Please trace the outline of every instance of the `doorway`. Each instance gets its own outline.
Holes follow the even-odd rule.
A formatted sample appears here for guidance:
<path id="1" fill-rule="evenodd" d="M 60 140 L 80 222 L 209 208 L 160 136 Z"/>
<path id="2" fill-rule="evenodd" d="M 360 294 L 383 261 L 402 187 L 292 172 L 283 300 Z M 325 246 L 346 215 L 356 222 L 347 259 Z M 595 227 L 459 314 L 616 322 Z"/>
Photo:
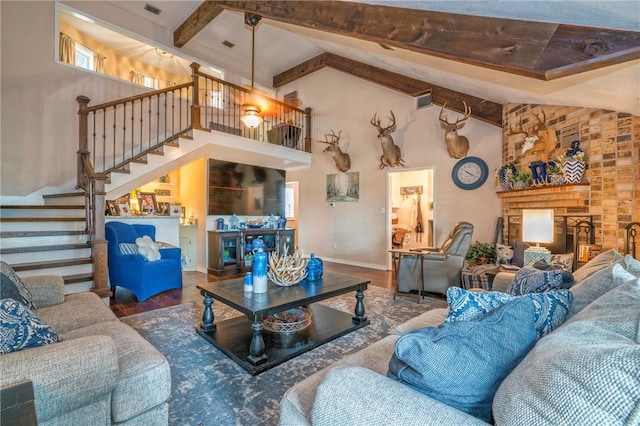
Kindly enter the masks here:
<path id="1" fill-rule="evenodd" d="M 435 171 L 433 166 L 418 168 L 388 171 L 387 188 L 387 250 L 392 248 L 413 249 L 424 247 L 434 247 L 436 243 L 433 232 L 435 219 L 434 210 L 434 181 Z M 391 269 L 392 260 L 389 254 L 387 268 Z"/>

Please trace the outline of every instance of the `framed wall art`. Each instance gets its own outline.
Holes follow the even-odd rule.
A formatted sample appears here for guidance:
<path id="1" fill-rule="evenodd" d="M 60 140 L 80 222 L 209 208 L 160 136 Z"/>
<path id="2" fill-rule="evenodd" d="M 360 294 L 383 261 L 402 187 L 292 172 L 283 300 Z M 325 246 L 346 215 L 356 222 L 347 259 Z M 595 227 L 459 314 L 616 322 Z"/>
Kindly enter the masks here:
<path id="1" fill-rule="evenodd" d="M 327 175 L 326 194 L 326 202 L 338 202 L 359 201 L 359 172 L 348 172 L 346 173 L 331 174 Z"/>

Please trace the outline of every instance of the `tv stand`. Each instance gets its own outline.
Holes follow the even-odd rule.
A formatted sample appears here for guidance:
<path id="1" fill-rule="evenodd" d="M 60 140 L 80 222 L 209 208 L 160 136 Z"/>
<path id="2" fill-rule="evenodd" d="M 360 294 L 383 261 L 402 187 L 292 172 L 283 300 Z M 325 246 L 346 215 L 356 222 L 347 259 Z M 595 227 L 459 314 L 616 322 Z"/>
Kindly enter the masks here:
<path id="1" fill-rule="evenodd" d="M 265 243 L 264 250 L 268 253 L 276 251 L 282 253 L 286 244 L 289 255 L 295 250 L 295 229 L 270 229 L 260 228 L 258 229 L 232 230 L 216 230 L 208 231 L 208 260 L 207 273 L 218 276 L 240 273 L 251 270 L 252 264 L 245 261 L 246 254 L 245 246 L 261 236 Z"/>

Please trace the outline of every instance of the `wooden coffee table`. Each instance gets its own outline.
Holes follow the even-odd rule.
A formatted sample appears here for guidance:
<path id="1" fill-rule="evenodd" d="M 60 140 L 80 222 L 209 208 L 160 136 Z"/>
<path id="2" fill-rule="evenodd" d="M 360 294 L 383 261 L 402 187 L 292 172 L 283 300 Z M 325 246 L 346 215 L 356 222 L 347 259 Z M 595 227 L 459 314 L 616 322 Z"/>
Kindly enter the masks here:
<path id="1" fill-rule="evenodd" d="M 312 282 L 304 281 L 297 285 L 283 288 L 269 281 L 267 294 L 244 293 L 242 278 L 234 279 L 196 286 L 204 297 L 204 310 L 201 324 L 196 327 L 196 332 L 232 359 L 252 375 L 258 374 L 338 337 L 369 324 L 365 311 L 363 300 L 369 281 L 337 274 L 325 274 L 321 280 Z M 312 312 L 312 323 L 306 328 L 297 332 L 279 333 L 263 330 L 263 320 L 272 314 L 295 308 L 303 305 Z M 316 303 L 349 292 L 355 292 L 354 315 Z M 220 301 L 245 315 L 218 322 L 214 321 L 214 299 Z"/>

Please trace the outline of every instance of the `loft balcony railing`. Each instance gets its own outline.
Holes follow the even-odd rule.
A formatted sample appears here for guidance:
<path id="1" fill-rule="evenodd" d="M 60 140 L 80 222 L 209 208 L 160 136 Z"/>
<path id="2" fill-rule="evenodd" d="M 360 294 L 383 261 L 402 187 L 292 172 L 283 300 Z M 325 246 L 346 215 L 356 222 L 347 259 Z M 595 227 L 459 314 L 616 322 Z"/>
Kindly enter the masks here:
<path id="1" fill-rule="evenodd" d="M 111 172 L 127 171 L 129 163 L 143 160 L 147 154 L 160 151 L 167 145 L 176 145 L 180 136 L 186 135 L 194 129 L 221 132 L 311 153 L 311 108 L 304 110 L 208 75 L 199 70 L 200 65 L 193 62 L 191 82 L 89 107 L 90 99 L 84 96 L 77 96 L 79 121 L 79 143 L 77 169 L 77 187 L 85 190 L 85 210 L 87 221 L 87 229 L 93 246 L 94 291 L 102 295 L 107 292 L 106 242 L 104 236 L 104 209 L 105 197 L 104 186 Z M 262 122 L 255 128 L 246 127 L 242 122 L 243 108 L 247 103 L 260 107 Z"/>

